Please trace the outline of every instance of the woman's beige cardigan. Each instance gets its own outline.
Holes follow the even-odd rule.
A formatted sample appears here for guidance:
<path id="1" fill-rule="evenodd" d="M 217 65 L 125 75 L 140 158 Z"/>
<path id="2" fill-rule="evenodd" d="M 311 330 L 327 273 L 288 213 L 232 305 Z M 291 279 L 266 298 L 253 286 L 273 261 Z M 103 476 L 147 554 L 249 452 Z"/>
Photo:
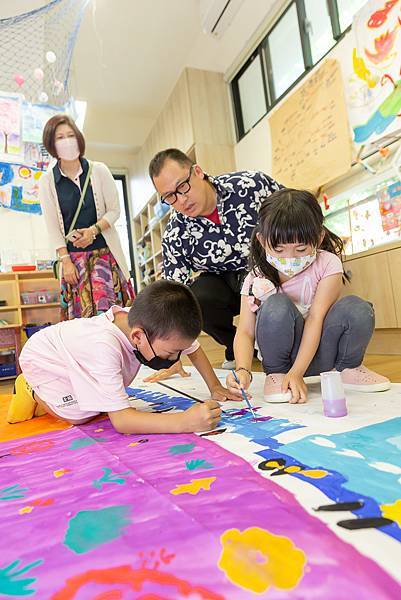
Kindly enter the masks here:
<path id="1" fill-rule="evenodd" d="M 112 175 L 107 166 L 100 162 L 93 162 L 93 168 L 91 178 L 94 199 L 97 215 L 97 220 L 105 219 L 111 227 L 102 232 L 108 246 L 126 279 L 130 276 L 117 231 L 113 225 L 120 216 L 120 206 L 117 188 Z M 53 169 L 51 168 L 42 175 L 39 181 L 39 198 L 48 231 L 50 242 L 55 250 L 66 246 L 64 225 L 54 181 Z"/>

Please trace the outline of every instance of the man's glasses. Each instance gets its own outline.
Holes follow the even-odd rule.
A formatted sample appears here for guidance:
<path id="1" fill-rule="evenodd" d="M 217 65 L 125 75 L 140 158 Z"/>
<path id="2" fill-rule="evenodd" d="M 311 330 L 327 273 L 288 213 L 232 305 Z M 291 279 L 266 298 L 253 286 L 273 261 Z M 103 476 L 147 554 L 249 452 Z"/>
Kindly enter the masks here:
<path id="1" fill-rule="evenodd" d="M 174 205 L 178 199 L 178 195 L 186 195 L 190 191 L 191 187 L 190 183 L 190 179 L 192 175 L 192 171 L 195 165 L 192 165 L 190 168 L 188 177 L 176 187 L 175 191 L 167 194 L 163 197 L 164 196 L 160 197 L 161 202 L 170 206 Z"/>

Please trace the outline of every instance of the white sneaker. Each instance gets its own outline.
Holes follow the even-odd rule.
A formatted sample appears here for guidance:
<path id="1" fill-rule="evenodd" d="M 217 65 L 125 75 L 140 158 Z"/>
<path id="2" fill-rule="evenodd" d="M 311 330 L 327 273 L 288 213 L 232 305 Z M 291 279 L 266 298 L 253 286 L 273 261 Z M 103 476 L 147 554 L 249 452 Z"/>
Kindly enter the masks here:
<path id="1" fill-rule="evenodd" d="M 231 370 L 236 368 L 236 364 L 235 360 L 227 360 L 227 359 L 222 363 L 221 368 L 227 370 Z"/>

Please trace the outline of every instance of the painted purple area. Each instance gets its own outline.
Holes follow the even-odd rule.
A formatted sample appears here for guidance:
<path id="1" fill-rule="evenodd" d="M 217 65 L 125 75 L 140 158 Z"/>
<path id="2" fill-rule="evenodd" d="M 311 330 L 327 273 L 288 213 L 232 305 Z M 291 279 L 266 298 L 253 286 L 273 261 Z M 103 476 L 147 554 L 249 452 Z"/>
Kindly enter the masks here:
<path id="1" fill-rule="evenodd" d="M 245 461 L 221 448 L 210 439 L 191 435 L 146 435 L 147 443 L 143 443 L 143 436 L 127 436 L 116 433 L 107 420 L 83 426 L 0 444 L 3 468 L 1 487 L 7 497 L 0 502 L 2 533 L 0 540 L 0 595 L 22 597 L 31 589 L 34 598 L 94 598 L 114 589 L 111 582 L 117 572 L 120 579 L 129 571 L 144 579 L 134 595 L 131 587 L 124 588 L 120 598 L 138 598 L 147 593 L 175 599 L 192 597 L 185 590 L 198 589 L 193 598 L 239 600 L 254 597 L 254 593 L 236 586 L 217 565 L 223 548 L 219 537 L 227 530 L 259 527 L 275 535 L 288 537 L 296 547 L 304 552 L 307 562 L 303 577 L 293 591 L 280 590 L 273 586 L 255 597 L 282 600 L 286 598 L 342 599 L 354 597 L 377 600 L 400 597 L 400 586 L 376 564 L 339 538 L 316 517 L 307 513 L 291 495 L 272 480 L 263 478 Z M 209 480 L 209 489 L 202 489 L 196 494 L 171 492 L 201 478 Z M 80 595 L 64 595 L 59 591 L 80 574 Z M 21 579 L 20 594 L 12 593 Z M 30 569 L 18 576 L 18 571 L 28 565 Z M 7 569 L 15 560 L 20 562 Z M 255 551 L 255 561 L 261 560 Z"/>

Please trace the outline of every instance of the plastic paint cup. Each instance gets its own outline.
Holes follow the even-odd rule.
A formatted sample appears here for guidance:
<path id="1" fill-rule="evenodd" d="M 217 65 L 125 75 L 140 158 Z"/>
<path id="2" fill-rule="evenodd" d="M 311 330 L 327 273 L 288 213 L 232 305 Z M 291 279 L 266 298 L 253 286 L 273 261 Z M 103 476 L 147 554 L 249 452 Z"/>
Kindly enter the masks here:
<path id="1" fill-rule="evenodd" d="M 330 371 L 328 372 L 324 372 L 320 374 L 321 382 L 321 389 L 323 404 L 323 411 L 325 416 L 330 417 L 342 417 L 348 414 L 346 403 L 345 394 L 340 372 L 334 371 Z"/>

